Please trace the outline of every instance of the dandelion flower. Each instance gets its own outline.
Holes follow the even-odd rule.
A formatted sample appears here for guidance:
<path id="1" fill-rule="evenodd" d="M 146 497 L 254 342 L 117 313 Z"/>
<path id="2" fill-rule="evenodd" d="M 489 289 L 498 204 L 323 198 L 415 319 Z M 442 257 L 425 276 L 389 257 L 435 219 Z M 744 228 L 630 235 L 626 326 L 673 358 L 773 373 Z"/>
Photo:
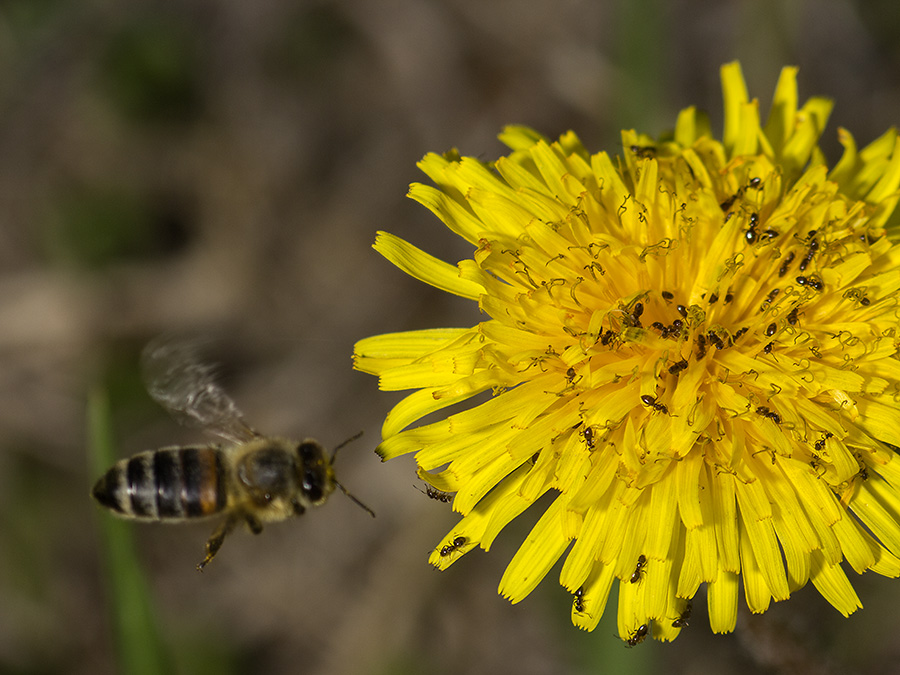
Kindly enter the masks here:
<path id="1" fill-rule="evenodd" d="M 488 550 L 501 530 L 546 493 L 546 508 L 505 570 L 498 591 L 515 603 L 526 597 L 563 556 L 560 583 L 572 597 L 571 621 L 587 631 L 599 624 L 613 583 L 618 583 L 618 633 L 631 645 L 651 636 L 672 641 L 686 624 L 692 599 L 705 583 L 711 629 L 718 633 L 734 630 L 741 584 L 748 609 L 758 614 L 810 582 L 844 616 L 862 606 L 843 568 L 900 576 L 900 373 L 900 251 L 887 232 L 900 187 L 900 142 L 894 129 L 859 151 L 849 131 L 838 130 L 843 157 L 830 169 L 817 143 L 831 109 L 830 102 L 817 97 L 798 107 L 795 67 L 782 70 L 768 119 L 762 126 L 757 101 L 749 98 L 738 63 L 721 68 L 726 121 L 722 141 L 712 137 L 707 119 L 692 107 L 681 112 L 671 135 L 657 140 L 625 130 L 622 156 L 589 153 L 571 131 L 554 142 L 525 127 L 508 127 L 499 136 L 512 152 L 490 163 L 452 153 L 427 155 L 418 165 L 435 185 L 413 184 L 409 194 L 475 247 L 472 258 L 451 265 L 388 233 L 379 232 L 374 248 L 406 273 L 438 288 L 477 302 L 486 319 L 474 327 L 414 331 L 366 338 L 355 345 L 355 368 L 378 376 L 382 390 L 414 389 L 386 417 L 378 452 L 384 460 L 414 452 L 421 477 L 437 490 L 453 493 L 453 509 L 463 516 L 431 553 L 430 562 L 443 570 L 477 547 Z M 417 420 L 462 402 L 439 421 L 414 426 Z"/>

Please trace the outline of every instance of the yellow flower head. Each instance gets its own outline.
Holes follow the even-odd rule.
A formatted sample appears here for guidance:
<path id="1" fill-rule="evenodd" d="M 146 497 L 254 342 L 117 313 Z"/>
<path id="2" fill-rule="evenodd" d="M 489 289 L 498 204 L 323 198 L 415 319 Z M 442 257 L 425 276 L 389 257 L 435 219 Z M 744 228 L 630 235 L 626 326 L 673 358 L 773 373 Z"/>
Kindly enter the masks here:
<path id="1" fill-rule="evenodd" d="M 525 127 L 507 127 L 500 136 L 513 152 L 490 163 L 454 154 L 426 156 L 419 165 L 436 187 L 414 184 L 409 193 L 476 248 L 472 257 L 452 266 L 387 233 L 379 233 L 374 248 L 405 272 L 443 290 L 476 301 L 487 319 L 472 328 L 427 330 L 371 337 L 356 344 L 355 368 L 379 376 L 382 390 L 417 389 L 388 414 L 378 452 L 385 460 L 414 451 L 421 477 L 437 490 L 455 493 L 452 506 L 463 517 L 435 548 L 429 561 L 442 570 L 476 547 L 488 550 L 499 531 L 547 492 L 555 496 L 509 564 L 498 590 L 515 603 L 526 597 L 564 554 L 560 583 L 572 596 L 572 622 L 589 631 L 599 623 L 613 582 L 618 581 L 618 633 L 631 645 L 648 636 L 671 641 L 687 622 L 691 599 L 705 582 L 712 630 L 725 633 L 735 627 L 740 582 L 750 611 L 761 612 L 810 581 L 845 616 L 861 605 L 840 564 L 893 577 L 900 575 L 900 342 L 900 250 L 884 229 L 899 197 L 900 143 L 893 129 L 859 152 L 849 132 L 838 130 L 845 154 L 830 171 L 817 144 L 832 105 L 818 97 L 798 108 L 795 67 L 783 69 L 766 126 L 761 126 L 757 101 L 749 99 L 738 63 L 722 67 L 725 108 L 724 138 L 713 139 L 706 119 L 692 107 L 680 113 L 673 133 L 662 140 L 623 131 L 623 157 L 589 153 L 571 131 L 554 143 Z M 439 422 L 409 428 L 416 420 L 489 391 Z"/>

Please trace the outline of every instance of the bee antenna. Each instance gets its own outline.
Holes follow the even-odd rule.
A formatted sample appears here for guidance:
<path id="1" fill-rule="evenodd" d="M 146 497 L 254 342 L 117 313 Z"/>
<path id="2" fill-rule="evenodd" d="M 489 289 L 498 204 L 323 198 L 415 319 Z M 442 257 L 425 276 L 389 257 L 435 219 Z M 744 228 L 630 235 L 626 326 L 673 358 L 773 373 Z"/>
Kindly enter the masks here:
<path id="1" fill-rule="evenodd" d="M 339 482 L 335 481 L 335 484 L 341 489 L 344 494 L 348 497 L 355 503 L 362 508 L 367 512 L 368 512 L 374 519 L 375 515 L 374 511 L 363 503 L 357 498 L 353 495 Z M 360 434 L 353 438 L 357 438 Z"/>
<path id="2" fill-rule="evenodd" d="M 350 443 L 358 439 L 362 436 L 364 432 L 360 431 L 354 435 L 339 444 L 334 448 L 331 460 L 333 463 L 339 450 Z M 343 491 L 346 493 L 346 490 Z"/>
<path id="3" fill-rule="evenodd" d="M 374 511 L 349 492 L 341 483 L 335 480 L 335 484 L 340 488 L 343 493 L 355 503 L 366 511 L 374 518 L 375 514 Z M 342 442 L 334 448 L 332 455 L 331 462 L 333 463 L 336 457 L 338 450 L 350 443 L 358 439 L 363 435 L 363 431 L 361 431 Z"/>

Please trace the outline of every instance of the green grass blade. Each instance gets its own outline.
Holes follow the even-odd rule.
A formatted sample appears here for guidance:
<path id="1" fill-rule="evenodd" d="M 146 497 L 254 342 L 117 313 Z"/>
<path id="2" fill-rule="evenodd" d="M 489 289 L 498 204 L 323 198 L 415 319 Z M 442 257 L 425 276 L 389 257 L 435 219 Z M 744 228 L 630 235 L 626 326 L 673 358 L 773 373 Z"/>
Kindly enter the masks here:
<path id="1" fill-rule="evenodd" d="M 173 673 L 173 667 L 160 635 L 147 580 L 141 569 L 136 553 L 132 525 L 105 514 L 99 514 L 100 538 L 104 556 L 108 601 L 120 671 L 128 675 L 160 675 Z M 88 453 L 92 476 L 101 476 L 116 460 L 114 448 L 109 401 L 104 391 L 96 389 L 89 394 L 88 409 Z"/>

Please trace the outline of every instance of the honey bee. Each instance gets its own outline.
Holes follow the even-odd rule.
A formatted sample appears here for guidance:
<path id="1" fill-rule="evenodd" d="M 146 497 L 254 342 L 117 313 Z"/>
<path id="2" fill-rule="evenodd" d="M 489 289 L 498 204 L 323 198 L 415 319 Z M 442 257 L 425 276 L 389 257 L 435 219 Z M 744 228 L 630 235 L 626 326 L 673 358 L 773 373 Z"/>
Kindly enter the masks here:
<path id="1" fill-rule="evenodd" d="M 224 514 L 224 519 L 205 544 L 205 558 L 196 566 L 201 572 L 217 553 L 227 535 L 243 521 L 254 534 L 261 533 L 264 523 L 281 521 L 325 502 L 336 486 L 374 518 L 375 513 L 347 491 L 336 479 L 332 465 L 338 449 L 358 436 L 339 445 L 329 458 L 320 442 L 309 438 L 299 441 L 261 435 L 247 424 L 234 402 L 215 381 L 214 367 L 199 360 L 195 344 L 157 339 L 149 344 L 142 354 L 142 365 L 148 390 L 152 398 L 183 424 L 198 426 L 226 440 L 227 444 L 168 447 L 142 452 L 114 464 L 95 484 L 91 494 L 99 503 L 120 517 L 145 522 L 179 522 Z"/>

